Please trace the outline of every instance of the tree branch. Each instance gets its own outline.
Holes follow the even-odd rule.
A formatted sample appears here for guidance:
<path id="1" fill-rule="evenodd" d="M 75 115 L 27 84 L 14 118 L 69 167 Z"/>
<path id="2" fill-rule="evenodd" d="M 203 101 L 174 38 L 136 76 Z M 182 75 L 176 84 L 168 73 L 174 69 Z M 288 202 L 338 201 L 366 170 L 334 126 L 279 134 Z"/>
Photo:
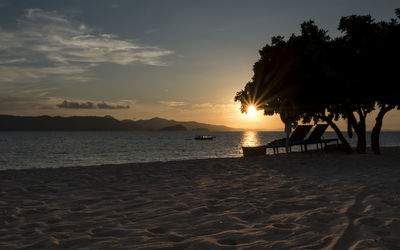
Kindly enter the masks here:
<path id="1" fill-rule="evenodd" d="M 355 117 L 353 112 L 349 111 L 348 110 L 347 118 L 350 123 L 354 129 L 354 130 L 357 134 L 359 130 L 358 123 Z"/>

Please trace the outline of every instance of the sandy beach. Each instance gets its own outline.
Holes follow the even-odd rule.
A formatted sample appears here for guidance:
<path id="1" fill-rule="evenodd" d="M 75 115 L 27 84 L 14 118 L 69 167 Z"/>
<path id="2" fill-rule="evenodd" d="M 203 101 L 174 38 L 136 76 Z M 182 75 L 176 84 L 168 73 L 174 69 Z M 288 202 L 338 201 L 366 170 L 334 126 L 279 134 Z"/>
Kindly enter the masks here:
<path id="1" fill-rule="evenodd" d="M 0 249 L 66 248 L 71 249 L 282 249 L 400 249 L 400 148 L 385 148 L 382 155 L 363 154 L 346 154 L 338 152 L 322 153 L 318 152 L 286 154 L 248 158 L 213 159 L 172 162 L 97 166 L 50 169 L 12 170 L 0 171 Z"/>

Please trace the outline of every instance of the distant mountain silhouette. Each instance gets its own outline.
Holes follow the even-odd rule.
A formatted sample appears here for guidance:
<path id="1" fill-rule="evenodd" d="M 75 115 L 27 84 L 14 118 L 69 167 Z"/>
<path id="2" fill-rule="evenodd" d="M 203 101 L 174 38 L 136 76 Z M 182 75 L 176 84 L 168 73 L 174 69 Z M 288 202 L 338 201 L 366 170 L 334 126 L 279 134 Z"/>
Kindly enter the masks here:
<path id="1" fill-rule="evenodd" d="M 236 131 L 239 129 L 234 129 L 226 126 L 218 125 L 214 125 L 195 122 L 194 121 L 186 122 L 171 120 L 164 119 L 162 118 L 157 117 L 147 120 L 140 120 L 136 121 L 137 124 L 141 126 L 147 130 L 159 130 L 162 128 L 170 126 L 181 125 L 185 126 L 188 130 L 197 130 L 199 129 L 211 131 Z"/>
<path id="2" fill-rule="evenodd" d="M 0 130 L 44 130 L 67 131 L 94 131 L 99 130 L 122 131 L 127 130 L 131 131 L 154 130 L 173 130 L 177 131 L 188 130 L 195 130 L 201 128 L 205 128 L 211 131 L 233 131 L 234 129 L 225 126 L 221 126 L 192 122 L 179 122 L 172 120 L 168 120 L 156 117 L 149 120 L 141 120 L 137 121 L 127 120 L 118 120 L 110 116 L 101 117 L 91 116 L 81 116 L 63 117 L 57 116 L 53 117 L 49 116 L 39 116 L 35 117 L 4 115 L 0 115 Z"/>
<path id="3" fill-rule="evenodd" d="M 193 128 L 195 129 L 191 129 L 194 131 L 210 131 L 206 128 Z"/>
<path id="4" fill-rule="evenodd" d="M 132 121 L 120 121 L 110 116 L 101 117 L 89 116 L 84 116 L 62 117 L 58 116 L 54 117 L 46 116 L 31 117 L 0 115 L 0 130 L 69 130 L 73 131 L 78 130 L 144 130 L 144 128 Z"/>
<path id="5" fill-rule="evenodd" d="M 160 129 L 160 131 L 187 131 L 187 128 L 185 126 L 178 124 L 180 125 L 176 125 L 165 127 Z"/>

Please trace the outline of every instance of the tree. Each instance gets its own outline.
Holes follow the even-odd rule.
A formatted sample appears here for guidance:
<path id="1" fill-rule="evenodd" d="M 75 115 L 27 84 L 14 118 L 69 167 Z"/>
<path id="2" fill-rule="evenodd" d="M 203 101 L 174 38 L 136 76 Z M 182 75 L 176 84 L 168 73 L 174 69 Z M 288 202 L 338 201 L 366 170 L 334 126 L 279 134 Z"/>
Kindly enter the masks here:
<path id="1" fill-rule="evenodd" d="M 378 45 L 379 49 L 379 53 L 377 53 L 374 60 L 376 63 L 376 68 L 374 80 L 375 80 L 375 88 L 372 89 L 376 97 L 377 106 L 379 107 L 379 112 L 376 118 L 376 122 L 372 130 L 371 137 L 371 148 L 375 154 L 380 154 L 379 137 L 383 122 L 383 119 L 386 113 L 396 108 L 400 110 L 400 85 L 399 78 L 397 73 L 398 69 L 398 63 L 400 56 L 400 50 L 399 46 L 400 42 L 400 25 L 394 18 L 389 22 L 382 22 L 378 23 L 379 33 Z M 400 9 L 396 9 L 395 12 L 398 20 L 400 18 Z"/>
<path id="2" fill-rule="evenodd" d="M 375 102 L 373 94 L 370 90 L 372 85 L 374 84 L 370 74 L 365 72 L 373 72 L 375 64 L 371 62 L 371 59 L 378 50 L 376 40 L 378 32 L 376 24 L 370 15 L 362 16 L 351 15 L 353 16 L 342 17 L 339 24 L 339 30 L 345 34 L 341 37 L 335 39 L 337 49 L 336 60 L 334 60 L 336 71 L 337 82 L 340 82 L 343 87 L 343 97 L 341 101 L 342 110 L 340 111 L 349 124 L 348 128 L 351 136 L 351 131 L 353 128 L 357 135 L 357 146 L 356 151 L 362 153 L 366 153 L 366 120 L 367 116 L 375 107 Z"/>
<path id="3" fill-rule="evenodd" d="M 246 84 L 245 88 L 236 94 L 235 101 L 240 101 L 242 113 L 251 104 L 264 111 L 265 116 L 279 113 L 279 108 L 283 101 L 289 99 L 294 105 L 294 114 L 292 123 L 295 127 L 298 122 L 325 121 L 334 129 L 347 151 L 351 151 L 350 146 L 335 123 L 340 118 L 346 119 L 348 123 L 348 133 L 351 138 L 353 129 L 357 136 L 357 152 L 362 153 L 366 152 L 366 116 L 375 109 L 379 107 L 379 112 L 376 118 L 376 122 L 371 134 L 371 147 L 376 154 L 380 154 L 379 143 L 379 137 L 382 126 L 384 115 L 395 108 L 400 109 L 400 85 L 397 73 L 397 63 L 400 57 L 400 25 L 394 18 L 389 22 L 377 22 L 369 15 L 361 16 L 353 15 L 341 18 L 339 28 L 344 35 L 335 39 L 330 39 L 324 30 L 320 29 L 312 21 L 301 23 L 301 34 L 297 36 L 293 35 L 286 41 L 280 36 L 272 38 L 271 45 L 267 45 L 259 51 L 261 58 L 254 64 L 253 69 L 254 74 L 252 80 Z M 396 9 L 397 18 L 400 19 L 400 9 Z"/>
<path id="4" fill-rule="evenodd" d="M 265 115 L 279 114 L 282 102 L 289 99 L 294 105 L 293 125 L 296 126 L 298 121 L 309 122 L 313 119 L 316 123 L 321 120 L 326 121 L 335 131 L 348 152 L 352 149 L 333 120 L 339 120 L 340 114 L 333 107 L 337 102 L 341 88 L 334 83 L 329 68 L 329 54 L 332 53 L 331 46 L 331 39 L 326 35 L 326 31 L 318 28 L 313 21 L 305 22 L 301 25 L 301 35 L 297 36 L 293 35 L 286 41 L 281 37 L 274 37 L 271 41 L 271 45 L 267 45 L 259 52 L 261 57 L 259 61 L 254 64 L 253 69 L 254 74 L 252 80 L 246 84 L 245 88 L 237 93 L 234 100 L 241 102 L 241 109 L 244 113 L 249 105 L 254 105 L 259 109 L 263 109 Z"/>
<path id="5" fill-rule="evenodd" d="M 349 109 L 346 115 L 349 123 L 356 133 L 358 137 L 357 152 L 365 152 L 366 148 L 366 126 L 365 122 L 367 114 L 377 107 L 379 110 L 371 135 L 371 147 L 375 154 L 380 154 L 379 137 L 385 114 L 395 108 L 400 108 L 399 79 L 397 75 L 397 64 L 392 62 L 399 61 L 400 55 L 399 49 L 400 39 L 400 25 L 394 18 L 389 22 L 375 22 L 371 16 L 354 16 L 344 17 L 340 20 L 339 30 L 344 31 L 344 36 L 339 38 L 341 45 L 342 64 L 337 63 L 338 67 L 342 66 L 340 71 L 343 78 L 339 80 L 347 83 L 348 100 L 350 100 L 346 105 Z M 400 18 L 400 10 L 396 9 L 397 18 Z M 358 122 L 357 120 L 354 114 L 358 114 Z"/>

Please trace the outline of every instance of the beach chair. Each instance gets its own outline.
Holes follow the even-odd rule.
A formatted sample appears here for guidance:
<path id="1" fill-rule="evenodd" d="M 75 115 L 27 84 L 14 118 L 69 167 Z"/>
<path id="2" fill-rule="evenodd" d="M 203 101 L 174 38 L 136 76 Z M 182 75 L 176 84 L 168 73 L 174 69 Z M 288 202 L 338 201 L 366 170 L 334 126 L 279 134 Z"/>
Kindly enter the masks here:
<path id="1" fill-rule="evenodd" d="M 308 150 L 307 145 L 311 144 L 315 144 L 317 145 L 317 149 L 318 151 L 320 145 L 321 150 L 323 150 L 323 146 L 324 144 L 326 149 L 327 144 L 331 142 L 336 142 L 337 146 L 338 144 L 338 139 L 323 139 L 321 138 L 324 133 L 329 125 L 327 124 L 317 124 L 316 126 L 309 136 L 305 141 L 304 139 L 304 147 L 306 152 Z"/>
<path id="2" fill-rule="evenodd" d="M 301 147 L 301 151 L 303 151 L 303 147 L 305 139 L 306 136 L 311 129 L 313 125 L 300 125 L 296 127 L 296 128 L 292 133 L 289 138 L 289 152 L 291 152 L 291 146 L 296 145 L 300 145 Z M 271 142 L 266 145 L 267 148 L 272 148 L 274 152 L 274 154 L 278 153 L 280 147 L 286 147 L 286 138 L 282 138 L 282 139 L 275 140 Z"/>

